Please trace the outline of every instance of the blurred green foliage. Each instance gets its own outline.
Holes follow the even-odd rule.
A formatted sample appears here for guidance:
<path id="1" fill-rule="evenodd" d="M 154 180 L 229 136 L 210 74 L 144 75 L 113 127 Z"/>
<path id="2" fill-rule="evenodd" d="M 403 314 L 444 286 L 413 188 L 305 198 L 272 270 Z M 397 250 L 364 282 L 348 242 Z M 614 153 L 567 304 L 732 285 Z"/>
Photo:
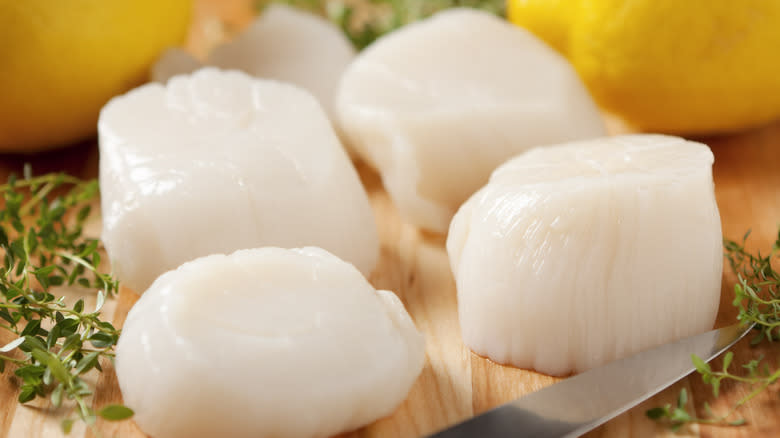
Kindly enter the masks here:
<path id="1" fill-rule="evenodd" d="M 358 49 L 362 49 L 383 35 L 409 23 L 423 19 L 441 10 L 454 7 L 468 7 L 483 10 L 501 16 L 505 16 L 505 0 L 499 0 L 315 0 L 258 0 L 255 7 L 260 11 L 271 3 L 281 3 L 304 9 L 328 18 L 343 30 L 345 34 Z"/>

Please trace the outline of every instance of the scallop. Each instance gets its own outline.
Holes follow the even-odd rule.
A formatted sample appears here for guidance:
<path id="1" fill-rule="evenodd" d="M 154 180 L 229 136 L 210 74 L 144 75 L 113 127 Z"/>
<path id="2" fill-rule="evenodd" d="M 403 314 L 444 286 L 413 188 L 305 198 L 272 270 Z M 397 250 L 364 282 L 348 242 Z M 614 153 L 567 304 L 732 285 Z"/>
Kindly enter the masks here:
<path id="1" fill-rule="evenodd" d="M 166 85 L 148 84 L 110 101 L 102 110 L 98 125 L 100 149 L 100 178 L 103 219 L 102 238 L 116 275 L 122 283 L 140 293 L 159 275 L 197 257 L 263 246 L 296 247 L 311 245 L 321 247 L 352 263 L 368 276 L 377 262 L 379 247 L 376 227 L 366 192 L 321 107 L 309 93 L 291 85 L 252 78 L 244 73 L 207 68 L 190 75 L 173 77 Z"/>
<path id="2" fill-rule="evenodd" d="M 386 188 L 406 221 L 434 232 L 445 232 L 454 212 L 472 194 L 487 182 L 490 173 L 505 160 L 533 146 L 606 135 L 596 106 L 570 64 L 552 49 L 528 32 L 488 13 L 469 9 L 454 9 L 439 13 L 424 21 L 404 27 L 380 39 L 363 51 L 344 72 L 336 99 L 336 106 L 341 128 L 349 145 L 366 161 L 378 169 Z"/>
<path id="3" fill-rule="evenodd" d="M 151 80 L 165 84 L 173 76 L 184 74 L 189 74 L 203 67 L 202 63 L 190 54 L 184 50 L 176 48 L 169 48 L 164 52 L 152 67 L 151 72 Z"/>
<path id="4" fill-rule="evenodd" d="M 237 69 L 260 78 L 274 79 L 294 84 L 307 90 L 317 98 L 328 114 L 332 115 L 336 89 L 344 69 L 355 57 L 355 49 L 340 29 L 326 19 L 285 5 L 273 4 L 265 8 L 262 14 L 245 30 L 232 41 L 219 45 L 208 55 L 205 64 L 226 69 Z M 180 50 L 164 53 L 153 70 L 153 79 L 163 82 L 175 74 L 192 72 L 196 67 L 192 59 Z"/>
<path id="5" fill-rule="evenodd" d="M 497 361 L 556 375 L 579 372 L 666 342 L 708 330 L 713 326 L 719 305 L 722 264 L 721 227 L 712 178 L 713 155 L 706 145 L 668 136 L 635 135 L 569 143 L 530 150 L 507 162 L 493 173 L 488 184 L 471 197 L 458 211 L 451 224 L 446 246 L 457 287 L 459 316 L 464 342 L 476 353 Z"/>
<path id="6" fill-rule="evenodd" d="M 199 258 L 159 277 L 129 312 L 116 351 L 116 371 L 124 402 L 135 411 L 134 421 L 147 433 L 157 438 L 224 437 L 325 437 L 360 427 L 392 413 L 405 398 L 425 362 L 424 341 L 399 299 L 392 292 L 374 289 L 356 268 L 319 248 L 287 249 L 267 247 Z"/>

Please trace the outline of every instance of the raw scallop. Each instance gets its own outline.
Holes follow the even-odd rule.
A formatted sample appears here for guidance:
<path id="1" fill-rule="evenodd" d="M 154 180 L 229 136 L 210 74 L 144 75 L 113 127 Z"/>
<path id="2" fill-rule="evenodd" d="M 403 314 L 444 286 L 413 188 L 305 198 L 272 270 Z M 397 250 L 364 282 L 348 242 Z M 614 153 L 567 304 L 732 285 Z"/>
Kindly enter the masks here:
<path id="1" fill-rule="evenodd" d="M 722 263 L 721 226 L 713 188 L 712 171 L 713 155 L 707 146 L 674 137 L 655 135 L 635 135 L 579 142 L 533 149 L 497 168 L 488 183 L 461 207 L 451 223 L 447 247 L 457 286 L 459 315 L 464 342 L 473 350 L 494 360 L 557 375 L 581 371 L 662 343 L 711 329 L 719 304 Z"/>
<path id="2" fill-rule="evenodd" d="M 169 48 L 164 52 L 153 66 L 151 72 L 152 81 L 156 81 L 164 84 L 173 76 L 184 74 L 189 74 L 203 67 L 203 64 L 186 51 L 176 48 Z"/>
<path id="3" fill-rule="evenodd" d="M 262 246 L 295 247 L 309 245 L 319 246 L 354 264 L 366 275 L 373 271 L 378 255 L 378 237 L 368 198 L 353 167 L 318 102 L 306 92 L 291 85 L 255 79 L 241 72 L 224 72 L 208 67 L 188 76 L 175 76 L 167 85 L 147 84 L 109 102 L 102 111 L 98 126 L 100 139 L 100 180 L 104 226 L 103 239 L 114 269 L 121 282 L 140 293 L 160 274 L 196 257 Z"/>
<path id="4" fill-rule="evenodd" d="M 574 71 L 565 59 L 528 32 L 484 12 L 456 9 L 439 13 L 425 21 L 407 26 L 382 38 L 361 53 L 344 73 L 336 102 L 341 127 L 352 148 L 379 170 L 385 185 L 405 219 L 421 227 L 438 232 L 445 232 L 454 212 L 473 192 L 486 183 L 491 171 L 505 160 L 532 146 L 605 135 L 598 110 Z"/>
<path id="5" fill-rule="evenodd" d="M 222 437 L 325 437 L 356 428 L 392 413 L 407 395 L 424 364 L 424 341 L 398 298 L 392 292 L 374 289 L 353 266 L 318 248 L 293 249 L 261 248 L 199 258 L 161 276 L 129 312 L 116 352 L 116 370 L 125 403 L 135 411 L 134 421 L 146 432 L 157 438 Z"/>
<path id="6" fill-rule="evenodd" d="M 336 88 L 344 70 L 355 56 L 355 49 L 342 32 L 328 20 L 300 10 L 279 4 L 272 4 L 245 30 L 233 40 L 218 46 L 209 54 L 205 64 L 227 69 L 237 69 L 260 78 L 274 79 L 295 84 L 312 93 L 319 101 L 328 114 L 332 116 Z M 158 73 L 154 78 L 164 82 L 180 67 L 179 73 L 189 73 L 193 68 L 192 63 L 179 51 L 168 51 L 160 60 L 155 68 Z"/>

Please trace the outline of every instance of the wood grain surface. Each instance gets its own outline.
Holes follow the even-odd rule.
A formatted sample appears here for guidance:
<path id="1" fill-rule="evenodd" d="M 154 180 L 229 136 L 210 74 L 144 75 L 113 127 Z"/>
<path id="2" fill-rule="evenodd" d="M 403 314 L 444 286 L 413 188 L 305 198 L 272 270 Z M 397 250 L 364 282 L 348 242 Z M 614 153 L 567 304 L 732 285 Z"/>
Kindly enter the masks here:
<path id="1" fill-rule="evenodd" d="M 375 173 L 362 165 L 358 165 L 361 177 L 369 192 L 381 235 L 382 246 L 380 264 L 370 280 L 376 287 L 396 291 L 427 340 L 427 360 L 423 371 L 406 400 L 391 417 L 380 420 L 361 430 L 343 435 L 347 437 L 418 437 L 484 411 L 504 402 L 554 383 L 558 379 L 533 372 L 495 364 L 470 352 L 462 343 L 457 319 L 455 286 L 449 268 L 443 237 L 424 233 L 401 221 Z M 748 229 L 754 230 L 748 248 L 768 250 L 775 238 L 780 215 L 780 122 L 743 133 L 695 140 L 706 142 L 715 154 L 714 178 L 725 237 L 738 238 Z M 587 435 L 593 437 L 696 436 L 707 437 L 751 437 L 780 435 L 780 401 L 775 387 L 745 405 L 739 412 L 749 424 L 738 428 L 692 426 L 675 435 L 645 418 L 644 411 L 650 407 L 673 402 L 682 387 L 688 389 L 690 402 L 700 408 L 707 400 L 716 412 L 724 410 L 747 393 L 748 388 L 725 383 L 721 390 L 721 397 L 713 401 L 710 389 L 693 375 Z M 17 404 L 18 385 L 9 367 L 0 377 L 0 438 L 60 437 L 59 422 L 68 407 L 53 410 L 48 403 L 39 401 L 23 406 Z M 20 172 L 24 162 L 32 162 L 35 174 L 62 169 L 84 177 L 97 176 L 97 146 L 91 141 L 70 148 L 34 156 L 0 155 L 0 178 L 5 178 L 9 172 Z M 225 29 L 245 25 L 252 11 L 247 1 L 220 2 L 197 2 L 192 43 L 194 53 L 228 33 Z M 146 437 L 132 421 L 113 423 L 99 421 L 93 431 L 78 424 L 70 436 L 78 437 Z M 91 375 L 98 387 L 92 402 L 95 407 L 122 401 L 111 363 L 104 363 L 105 373 Z M 122 289 L 118 299 L 108 301 L 103 315 L 120 327 L 137 296 L 133 291 Z M 779 366 L 780 345 L 750 348 L 746 340 L 735 346 L 735 363 L 764 355 L 773 367 Z M 726 270 L 723 279 L 721 306 L 716 326 L 724 326 L 734 321 L 736 313 L 730 304 L 735 276 Z M 225 17 L 228 27 L 210 21 L 214 16 Z M 72 299 L 79 291 L 61 290 Z M 94 305 L 94 296 L 88 296 L 86 306 Z M 10 340 L 0 333 L 0 345 Z M 99 222 L 89 229 L 99 233 Z"/>

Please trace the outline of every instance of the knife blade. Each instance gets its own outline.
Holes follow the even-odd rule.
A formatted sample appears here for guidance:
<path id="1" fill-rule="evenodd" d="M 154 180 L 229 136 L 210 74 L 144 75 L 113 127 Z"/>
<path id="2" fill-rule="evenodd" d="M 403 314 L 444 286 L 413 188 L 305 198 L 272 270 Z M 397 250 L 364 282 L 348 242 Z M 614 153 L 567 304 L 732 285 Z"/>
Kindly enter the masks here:
<path id="1" fill-rule="evenodd" d="M 644 401 L 692 372 L 695 368 L 690 360 L 693 353 L 706 361 L 710 361 L 743 337 L 752 327 L 735 324 L 653 348 L 584 372 L 498 407 L 430 436 L 430 438 L 501 438 L 505 437 L 520 438 L 530 437 L 545 438 L 575 437 L 589 431 Z"/>

